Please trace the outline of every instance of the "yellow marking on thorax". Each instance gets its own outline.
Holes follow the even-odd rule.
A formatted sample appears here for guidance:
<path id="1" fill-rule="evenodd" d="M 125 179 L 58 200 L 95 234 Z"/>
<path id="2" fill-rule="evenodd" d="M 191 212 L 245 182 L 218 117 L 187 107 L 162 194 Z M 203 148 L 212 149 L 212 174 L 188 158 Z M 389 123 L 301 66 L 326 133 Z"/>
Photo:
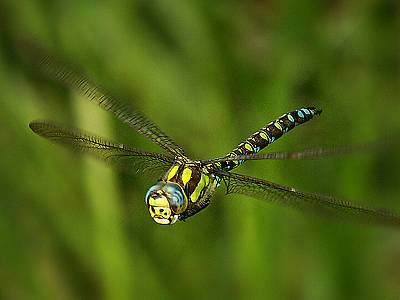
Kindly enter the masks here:
<path id="1" fill-rule="evenodd" d="M 198 199 L 202 190 L 207 186 L 208 186 L 209 182 L 209 176 L 202 173 L 201 178 L 195 189 L 191 195 L 190 194 L 190 199 L 192 202 L 196 202 Z"/>
<path id="2" fill-rule="evenodd" d="M 167 181 L 171 180 L 176 174 L 179 168 L 179 167 L 180 166 L 177 165 L 173 166 L 169 172 L 167 177 Z"/>
<path id="3" fill-rule="evenodd" d="M 191 178 L 192 174 L 192 170 L 189 168 L 185 168 L 182 173 L 182 180 L 184 185 L 186 185 L 189 181 Z"/>
<path id="4" fill-rule="evenodd" d="M 208 186 L 210 181 L 210 179 L 208 175 L 204 175 L 205 182 L 205 186 Z"/>

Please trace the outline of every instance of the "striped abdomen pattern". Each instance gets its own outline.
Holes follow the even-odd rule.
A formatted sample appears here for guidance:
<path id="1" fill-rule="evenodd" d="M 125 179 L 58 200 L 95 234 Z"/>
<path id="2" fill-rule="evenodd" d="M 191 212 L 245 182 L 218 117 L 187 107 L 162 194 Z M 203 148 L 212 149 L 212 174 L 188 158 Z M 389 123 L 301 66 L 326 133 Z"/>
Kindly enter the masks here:
<path id="1" fill-rule="evenodd" d="M 285 133 L 297 126 L 306 122 L 313 118 L 314 115 L 319 115 L 322 111 L 311 106 L 290 112 L 283 115 L 274 121 L 269 123 L 253 134 L 247 139 L 241 143 L 226 156 L 229 157 L 243 155 L 250 155 L 258 152 L 279 138 Z M 223 170 L 230 171 L 244 162 L 242 161 L 226 161 L 220 163 Z"/>

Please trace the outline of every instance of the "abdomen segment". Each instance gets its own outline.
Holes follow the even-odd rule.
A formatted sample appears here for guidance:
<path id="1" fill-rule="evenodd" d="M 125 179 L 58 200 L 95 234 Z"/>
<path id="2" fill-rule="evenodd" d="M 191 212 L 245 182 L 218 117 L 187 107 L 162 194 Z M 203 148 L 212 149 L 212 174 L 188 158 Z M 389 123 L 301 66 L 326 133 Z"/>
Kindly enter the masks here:
<path id="1" fill-rule="evenodd" d="M 307 107 L 290 112 L 283 115 L 277 119 L 269 123 L 253 134 L 251 136 L 241 143 L 226 156 L 229 157 L 241 155 L 248 155 L 256 153 L 260 151 L 267 146 L 295 127 L 312 119 L 314 115 L 318 115 L 323 111 L 312 107 Z M 242 161 L 225 161 L 221 163 L 221 168 L 226 171 L 230 171 L 244 162 Z"/>

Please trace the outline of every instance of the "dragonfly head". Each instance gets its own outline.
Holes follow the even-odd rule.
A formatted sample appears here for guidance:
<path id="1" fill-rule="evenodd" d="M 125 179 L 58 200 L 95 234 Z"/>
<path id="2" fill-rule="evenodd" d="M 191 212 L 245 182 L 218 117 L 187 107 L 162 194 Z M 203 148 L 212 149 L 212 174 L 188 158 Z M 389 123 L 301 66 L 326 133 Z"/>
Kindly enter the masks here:
<path id="1" fill-rule="evenodd" d="M 160 224 L 174 224 L 178 219 L 179 214 L 180 214 L 186 210 L 188 202 L 187 198 L 182 188 L 176 183 L 160 181 L 151 187 L 146 194 L 145 199 L 147 205 L 149 210 L 150 214 L 154 221 Z"/>

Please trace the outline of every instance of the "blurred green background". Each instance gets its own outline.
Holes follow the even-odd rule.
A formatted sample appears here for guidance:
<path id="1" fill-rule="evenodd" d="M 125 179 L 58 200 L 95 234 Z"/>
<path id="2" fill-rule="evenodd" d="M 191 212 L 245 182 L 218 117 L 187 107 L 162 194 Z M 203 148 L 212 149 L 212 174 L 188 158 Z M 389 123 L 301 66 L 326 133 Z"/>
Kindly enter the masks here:
<path id="1" fill-rule="evenodd" d="M 33 38 L 46 48 L 83 69 L 98 83 L 144 112 L 180 144 L 192 158 L 210 158 L 223 155 L 254 131 L 285 112 L 308 105 L 321 107 L 324 114 L 292 132 L 270 147 L 270 151 L 304 149 L 308 147 L 384 140 L 386 136 L 396 136 L 400 129 L 400 4 L 397 0 L 335 1 L 161 1 L 8 1 L 0 2 L 0 177 L 0 299 L 359 299 L 400 299 L 400 234 L 398 230 L 325 220 L 242 196 L 217 194 L 209 208 L 186 222 L 167 227 L 154 224 L 144 204 L 144 194 L 152 182 L 145 178 L 120 175 L 97 161 L 71 153 L 36 136 L 27 127 L 32 119 L 50 119 L 85 129 L 110 139 L 150 151 L 161 150 L 79 96 L 29 72 L 19 59 L 15 43 L 21 37 Z M 357 203 L 400 211 L 399 149 L 390 149 L 385 153 L 359 154 L 313 161 L 249 162 L 237 171 L 304 190 L 353 199 Z"/>

